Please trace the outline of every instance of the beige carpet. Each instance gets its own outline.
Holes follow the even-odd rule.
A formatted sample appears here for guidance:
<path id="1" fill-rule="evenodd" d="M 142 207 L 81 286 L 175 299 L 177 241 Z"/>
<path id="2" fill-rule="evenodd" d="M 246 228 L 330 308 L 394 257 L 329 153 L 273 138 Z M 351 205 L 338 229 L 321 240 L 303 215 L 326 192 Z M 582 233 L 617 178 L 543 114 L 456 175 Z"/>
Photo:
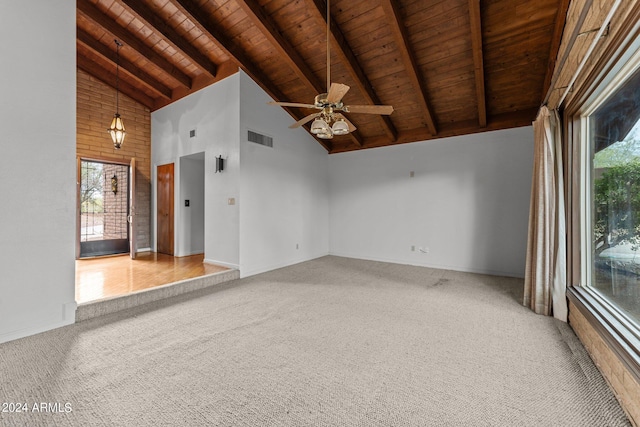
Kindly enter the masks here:
<path id="1" fill-rule="evenodd" d="M 98 318 L 47 333 L 0 345 L 0 402 L 23 402 L 28 404 L 28 413 L 0 413 L 0 426 L 26 425 L 211 426 L 626 426 L 630 424 L 607 386 L 567 324 L 534 314 L 520 304 L 522 280 L 331 257 L 326 257 L 148 306 Z M 33 404 L 48 404 L 46 413 L 33 413 Z"/>

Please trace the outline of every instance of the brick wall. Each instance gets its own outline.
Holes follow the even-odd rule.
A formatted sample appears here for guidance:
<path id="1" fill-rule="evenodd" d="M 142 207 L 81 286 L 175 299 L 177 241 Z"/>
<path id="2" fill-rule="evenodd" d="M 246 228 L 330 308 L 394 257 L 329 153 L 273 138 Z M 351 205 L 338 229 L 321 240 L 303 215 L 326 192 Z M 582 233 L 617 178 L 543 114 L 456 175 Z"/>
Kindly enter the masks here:
<path id="1" fill-rule="evenodd" d="M 631 421 L 636 426 L 640 426 L 640 385 L 624 366 L 620 360 L 574 304 L 570 302 L 569 313 L 569 323 L 589 353 L 592 359 L 606 380 L 607 380 Z"/>
<path id="2" fill-rule="evenodd" d="M 112 164 L 104 164 L 103 169 L 104 184 L 103 201 L 103 233 L 104 239 L 126 239 L 128 234 L 129 225 L 127 220 L 128 208 L 128 189 L 126 185 L 128 178 L 128 167 L 122 165 Z M 113 185 L 113 176 L 117 185 Z"/>
<path id="3" fill-rule="evenodd" d="M 106 161 L 129 162 L 132 157 L 136 157 L 136 198 L 137 212 L 136 219 L 138 248 L 150 248 L 150 197 L 151 189 L 150 174 L 151 138 L 149 109 L 120 93 L 119 98 L 119 111 L 123 119 L 127 134 L 121 150 L 115 150 L 107 129 L 115 112 L 115 89 L 79 69 L 77 75 L 77 125 L 76 148 L 77 156 Z"/>

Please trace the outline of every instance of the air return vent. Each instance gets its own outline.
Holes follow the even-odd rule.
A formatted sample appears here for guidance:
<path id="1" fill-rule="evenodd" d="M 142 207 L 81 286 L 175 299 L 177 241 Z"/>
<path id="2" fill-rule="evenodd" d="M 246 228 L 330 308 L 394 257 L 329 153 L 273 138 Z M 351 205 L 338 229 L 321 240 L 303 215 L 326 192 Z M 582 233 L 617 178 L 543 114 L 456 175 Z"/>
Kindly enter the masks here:
<path id="1" fill-rule="evenodd" d="M 273 138 L 270 137 L 265 135 L 259 134 L 250 130 L 248 130 L 248 142 L 252 142 L 269 147 L 273 147 Z"/>

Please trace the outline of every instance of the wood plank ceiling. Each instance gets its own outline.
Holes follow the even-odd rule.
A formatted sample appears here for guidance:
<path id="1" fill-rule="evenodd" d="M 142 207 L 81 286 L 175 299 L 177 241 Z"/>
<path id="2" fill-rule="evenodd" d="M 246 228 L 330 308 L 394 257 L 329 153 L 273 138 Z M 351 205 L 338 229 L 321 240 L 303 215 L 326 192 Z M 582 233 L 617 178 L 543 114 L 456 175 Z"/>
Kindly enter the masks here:
<path id="1" fill-rule="evenodd" d="M 331 153 L 383 146 L 527 125 L 531 123 L 548 89 L 568 6 L 569 0 L 331 0 L 331 80 L 352 87 L 344 99 L 345 104 L 387 104 L 395 107 L 392 116 L 346 113 L 358 130 L 350 134 L 318 141 Z M 324 0 L 77 0 L 77 63 L 79 68 L 110 85 L 115 86 L 116 39 L 123 43 L 120 53 L 120 90 L 153 111 L 232 74 L 241 68 L 276 100 L 311 104 L 318 93 L 326 92 L 326 4 Z M 288 108 L 294 122 L 315 111 L 302 108 Z"/>

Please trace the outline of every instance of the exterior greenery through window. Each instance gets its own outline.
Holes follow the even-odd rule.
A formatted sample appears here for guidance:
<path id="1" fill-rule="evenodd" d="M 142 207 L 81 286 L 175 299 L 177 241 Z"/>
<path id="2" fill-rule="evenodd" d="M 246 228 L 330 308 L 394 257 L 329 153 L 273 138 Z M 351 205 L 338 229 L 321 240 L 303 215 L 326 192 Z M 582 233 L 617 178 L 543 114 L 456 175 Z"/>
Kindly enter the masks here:
<path id="1" fill-rule="evenodd" d="M 635 323 L 640 326 L 640 70 L 636 72 L 600 106 L 589 118 L 591 145 L 591 231 L 592 235 L 591 258 L 591 286 Z"/>

